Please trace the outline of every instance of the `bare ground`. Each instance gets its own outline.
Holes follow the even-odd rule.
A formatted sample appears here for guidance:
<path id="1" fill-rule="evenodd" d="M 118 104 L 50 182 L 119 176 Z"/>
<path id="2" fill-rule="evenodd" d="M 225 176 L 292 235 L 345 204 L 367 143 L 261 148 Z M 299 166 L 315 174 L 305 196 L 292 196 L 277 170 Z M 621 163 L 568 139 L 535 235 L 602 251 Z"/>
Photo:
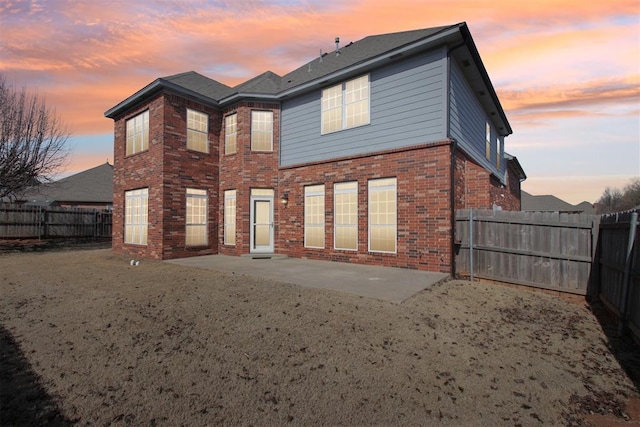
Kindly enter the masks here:
<path id="1" fill-rule="evenodd" d="M 109 250 L 74 251 L 0 255 L 1 425 L 324 425 L 588 425 L 587 414 L 604 414 L 619 422 L 629 419 L 624 403 L 639 396 L 637 387 L 621 367 L 597 318 L 586 305 L 571 303 L 555 297 L 487 284 L 456 281 L 439 284 L 399 305 L 326 290 L 304 288 L 254 277 L 194 269 L 162 262 L 144 261 L 135 268 Z M 633 356 L 626 362 L 637 363 Z"/>

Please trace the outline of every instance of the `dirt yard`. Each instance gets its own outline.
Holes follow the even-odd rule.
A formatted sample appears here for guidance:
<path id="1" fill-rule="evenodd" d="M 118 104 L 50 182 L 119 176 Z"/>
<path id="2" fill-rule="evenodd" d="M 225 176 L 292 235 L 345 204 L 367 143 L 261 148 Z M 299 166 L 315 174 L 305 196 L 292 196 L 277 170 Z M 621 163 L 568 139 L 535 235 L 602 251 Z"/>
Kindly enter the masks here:
<path id="1" fill-rule="evenodd" d="M 638 396 L 637 386 L 622 369 L 599 322 L 588 307 L 552 296 L 487 284 L 451 281 L 436 286 L 398 305 L 336 292 L 298 287 L 253 277 L 193 269 L 162 262 L 144 261 L 136 267 L 107 250 L 4 254 L 0 256 L 1 426 L 14 425 L 298 425 L 589 425 L 589 413 L 602 414 L 620 422 L 630 418 L 625 403 Z"/>

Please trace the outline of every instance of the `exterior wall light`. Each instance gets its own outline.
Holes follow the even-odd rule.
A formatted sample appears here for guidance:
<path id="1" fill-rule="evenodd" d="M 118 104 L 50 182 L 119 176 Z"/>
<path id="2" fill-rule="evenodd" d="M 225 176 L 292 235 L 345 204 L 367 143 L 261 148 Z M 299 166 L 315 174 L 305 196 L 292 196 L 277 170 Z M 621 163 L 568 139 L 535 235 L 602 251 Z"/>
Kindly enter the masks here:
<path id="1" fill-rule="evenodd" d="M 283 193 L 281 200 L 281 202 L 285 207 L 287 206 L 289 201 L 288 197 L 288 193 Z"/>

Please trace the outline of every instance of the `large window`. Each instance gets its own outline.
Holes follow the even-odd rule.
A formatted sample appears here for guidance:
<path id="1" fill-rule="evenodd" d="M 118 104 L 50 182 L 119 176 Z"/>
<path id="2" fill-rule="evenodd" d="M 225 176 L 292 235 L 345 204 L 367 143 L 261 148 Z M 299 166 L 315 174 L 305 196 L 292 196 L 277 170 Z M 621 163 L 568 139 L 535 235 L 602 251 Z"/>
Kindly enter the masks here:
<path id="1" fill-rule="evenodd" d="M 208 141 L 208 115 L 187 108 L 187 148 L 198 151 L 207 153 L 209 152 Z"/>
<path id="2" fill-rule="evenodd" d="M 125 231 L 124 242 L 131 244 L 147 245 L 148 221 L 148 189 L 144 188 L 125 192 Z"/>
<path id="3" fill-rule="evenodd" d="M 236 245 L 236 190 L 228 190 L 224 192 L 224 244 L 229 245 Z"/>
<path id="4" fill-rule="evenodd" d="M 305 200 L 304 198 L 304 243 L 305 247 L 314 248 L 325 248 L 325 205 L 324 201 L 325 197 L 324 189 L 324 185 L 315 185 L 313 186 L 306 186 L 304 189 Z"/>
<path id="5" fill-rule="evenodd" d="M 186 188 L 186 237 L 185 242 L 187 246 L 198 246 L 207 245 L 208 241 L 207 230 L 207 191 L 203 190 Z"/>
<path id="6" fill-rule="evenodd" d="M 273 151 L 273 112 L 269 111 L 251 111 L 251 151 Z"/>
<path id="7" fill-rule="evenodd" d="M 327 88 L 322 91 L 322 119 L 321 132 L 324 134 L 368 124 L 370 122 L 369 107 L 369 76 L 365 75 L 331 87 Z"/>
<path id="8" fill-rule="evenodd" d="M 131 155 L 148 149 L 149 141 L 149 112 L 146 111 L 126 121 L 126 155 Z"/>
<path id="9" fill-rule="evenodd" d="M 334 245 L 336 249 L 357 250 L 357 229 L 358 225 L 357 204 L 357 182 L 348 182 L 344 183 L 338 183 L 334 185 Z"/>
<path id="10" fill-rule="evenodd" d="M 225 154 L 232 154 L 237 152 L 237 114 L 232 114 L 225 117 Z"/>
<path id="11" fill-rule="evenodd" d="M 373 252 L 396 252 L 397 208 L 397 182 L 396 178 L 387 178 L 383 179 L 370 180 L 368 184 L 369 210 L 369 250 Z"/>

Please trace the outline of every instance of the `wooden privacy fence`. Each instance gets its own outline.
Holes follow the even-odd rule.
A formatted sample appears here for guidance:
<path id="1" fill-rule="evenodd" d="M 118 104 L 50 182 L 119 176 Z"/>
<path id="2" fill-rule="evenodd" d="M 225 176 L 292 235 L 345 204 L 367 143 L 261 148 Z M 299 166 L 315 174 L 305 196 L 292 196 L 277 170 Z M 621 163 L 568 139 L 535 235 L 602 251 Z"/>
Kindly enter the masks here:
<path id="1" fill-rule="evenodd" d="M 456 254 L 455 259 L 456 275 L 474 278 L 481 278 L 599 298 L 619 318 L 619 332 L 628 327 L 640 341 L 640 237 L 639 210 L 601 216 L 592 215 L 538 212 L 518 212 L 483 210 L 459 210 L 456 214 Z"/>
<path id="2" fill-rule="evenodd" d="M 90 209 L 30 206 L 11 204 L 0 204 L 0 238 L 35 238 L 39 239 L 54 238 L 75 238 L 79 237 L 104 238 L 111 237 L 112 223 L 112 213 L 108 211 Z"/>
<path id="3" fill-rule="evenodd" d="M 597 271 L 598 280 L 596 291 L 601 299 L 609 309 L 615 313 L 620 320 L 619 325 L 620 332 L 627 326 L 640 340 L 640 229 L 638 222 L 638 210 L 602 216 L 600 223 L 600 232 L 595 267 Z"/>
<path id="4" fill-rule="evenodd" d="M 459 210 L 456 215 L 456 253 L 455 262 L 457 275 L 481 278 L 582 295 L 586 295 L 591 276 L 591 266 L 596 247 L 599 217 L 594 215 L 538 212 L 524 212 L 481 210 Z"/>

